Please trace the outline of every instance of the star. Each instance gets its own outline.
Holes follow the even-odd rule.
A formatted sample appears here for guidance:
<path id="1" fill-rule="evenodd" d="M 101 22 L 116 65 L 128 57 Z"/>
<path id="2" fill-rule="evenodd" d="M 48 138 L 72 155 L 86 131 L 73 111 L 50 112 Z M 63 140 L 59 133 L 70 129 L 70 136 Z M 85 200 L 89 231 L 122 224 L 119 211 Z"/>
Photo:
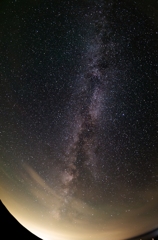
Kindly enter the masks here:
<path id="1" fill-rule="evenodd" d="M 14 216 L 29 230 L 46 239 L 73 239 L 77 238 L 89 240 L 98 239 L 126 239 L 157 227 L 157 205 L 158 199 L 157 188 L 158 124 L 157 63 L 157 30 L 156 21 L 149 16 L 149 6 L 144 7 L 139 0 L 132 2 L 98 0 L 94 1 L 44 1 L 40 0 L 33 3 L 16 1 L 4 4 L 1 11 L 3 18 L 0 26 L 2 34 L 1 45 L 2 66 L 1 75 L 2 82 L 1 87 L 1 157 L 0 172 L 1 188 L 0 197 Z"/>

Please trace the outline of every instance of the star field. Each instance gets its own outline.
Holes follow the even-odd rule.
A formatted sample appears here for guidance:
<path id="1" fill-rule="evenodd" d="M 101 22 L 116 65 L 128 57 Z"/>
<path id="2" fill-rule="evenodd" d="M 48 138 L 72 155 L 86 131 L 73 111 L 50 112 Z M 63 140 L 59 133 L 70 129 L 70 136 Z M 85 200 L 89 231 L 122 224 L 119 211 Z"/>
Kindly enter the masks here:
<path id="1" fill-rule="evenodd" d="M 0 28 L 2 34 L 1 41 L 1 106 L 0 110 L 1 120 L 1 144 L 0 177 L 2 184 L 0 191 L 0 196 L 14 216 L 33 232 L 44 239 L 106 239 L 124 239 L 157 227 L 158 205 L 158 97 L 157 68 L 158 45 L 156 17 L 149 14 L 139 1 L 134 2 L 120 1 L 40 1 L 8 1 L 2 5 L 2 14 Z"/>

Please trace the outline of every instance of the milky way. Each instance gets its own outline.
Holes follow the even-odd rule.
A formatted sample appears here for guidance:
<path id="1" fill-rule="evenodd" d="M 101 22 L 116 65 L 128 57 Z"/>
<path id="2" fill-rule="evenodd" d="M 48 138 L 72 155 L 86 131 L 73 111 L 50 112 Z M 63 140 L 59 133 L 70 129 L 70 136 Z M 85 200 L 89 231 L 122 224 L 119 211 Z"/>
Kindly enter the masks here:
<path id="1" fill-rule="evenodd" d="M 22 4 L 15 1 L 3 7 L 3 14 L 4 20 L 1 26 L 3 34 L 1 52 L 2 57 L 1 112 L 2 139 L 1 148 L 1 198 L 10 210 L 25 226 L 38 235 L 46 239 L 109 239 L 122 239 L 157 227 L 158 207 L 157 181 L 158 171 L 158 118 L 157 49 L 157 29 L 155 17 L 150 15 L 138 0 L 134 3 L 119 1 L 69 1 L 62 3 L 42 0 L 37 3 Z"/>

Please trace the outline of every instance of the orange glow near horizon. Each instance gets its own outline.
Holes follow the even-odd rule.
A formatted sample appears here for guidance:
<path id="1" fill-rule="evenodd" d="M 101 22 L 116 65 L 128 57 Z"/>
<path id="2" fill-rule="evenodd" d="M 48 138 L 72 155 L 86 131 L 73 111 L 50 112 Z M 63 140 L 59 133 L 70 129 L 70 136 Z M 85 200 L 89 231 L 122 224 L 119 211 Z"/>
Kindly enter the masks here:
<path id="1" fill-rule="evenodd" d="M 45 182 L 29 165 L 24 165 L 24 170 L 23 174 L 28 177 L 24 181 L 28 188 L 32 181 L 34 187 L 30 187 L 30 193 L 25 192 L 21 189 L 17 189 L 18 193 L 14 195 L 14 191 L 10 191 L 9 185 L 3 183 L 0 188 L 1 198 L 3 202 L 14 217 L 25 227 L 30 231 L 39 237 L 45 240 L 94 240 L 97 238 L 101 240 L 107 239 L 116 240 L 116 239 L 120 240 L 131 237 L 134 235 L 140 234 L 144 231 L 153 229 L 157 227 L 157 213 L 155 210 L 157 206 L 158 198 L 158 193 L 155 191 L 150 191 L 143 195 L 148 199 L 152 198 L 149 204 L 147 203 L 143 205 L 141 204 L 131 211 L 128 209 L 122 209 L 122 214 L 117 218 L 112 218 L 112 213 L 106 217 L 104 213 L 104 209 L 108 209 L 113 213 L 113 209 L 110 210 L 110 206 L 104 206 L 99 210 L 93 208 L 93 214 L 91 206 L 85 205 L 85 203 L 75 198 L 71 199 L 71 207 L 84 216 L 80 220 L 72 216 L 67 219 L 61 219 L 58 209 L 60 206 L 59 202 L 62 201 L 61 199 Z M 119 202 L 115 209 L 120 209 Z"/>

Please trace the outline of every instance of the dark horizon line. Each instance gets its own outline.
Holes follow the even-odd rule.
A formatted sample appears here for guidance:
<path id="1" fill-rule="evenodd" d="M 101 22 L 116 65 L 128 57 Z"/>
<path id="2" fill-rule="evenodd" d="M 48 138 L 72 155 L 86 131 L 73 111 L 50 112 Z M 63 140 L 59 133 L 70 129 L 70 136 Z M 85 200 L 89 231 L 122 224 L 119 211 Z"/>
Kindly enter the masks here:
<path id="1" fill-rule="evenodd" d="M 153 230 L 145 232 L 146 233 L 140 234 L 139 235 L 129 238 L 123 240 L 150 240 L 155 239 L 153 240 L 158 240 L 158 227 L 156 228 L 153 229 Z M 19 225 L 19 226 L 21 225 L 21 227 L 25 228 L 25 227 L 20 224 L 22 223 L 18 222 L 18 221 L 9 211 L 6 206 L 3 202 L 1 198 L 0 201 L 0 206 L 4 206 L 7 212 L 9 212 L 9 213 L 15 220 Z M 43 240 L 41 239 L 36 236 L 31 232 L 27 229 L 25 229 L 29 232 L 31 233 L 29 234 L 33 234 L 35 238 L 36 239 Z"/>
<path id="2" fill-rule="evenodd" d="M 156 237 L 157 240 L 158 238 L 158 227 L 156 228 L 155 228 L 152 230 L 146 232 L 142 234 L 140 234 L 136 236 L 126 239 L 123 240 L 139 240 L 137 239 L 142 240 L 148 240 L 150 237 L 151 239 Z"/>

